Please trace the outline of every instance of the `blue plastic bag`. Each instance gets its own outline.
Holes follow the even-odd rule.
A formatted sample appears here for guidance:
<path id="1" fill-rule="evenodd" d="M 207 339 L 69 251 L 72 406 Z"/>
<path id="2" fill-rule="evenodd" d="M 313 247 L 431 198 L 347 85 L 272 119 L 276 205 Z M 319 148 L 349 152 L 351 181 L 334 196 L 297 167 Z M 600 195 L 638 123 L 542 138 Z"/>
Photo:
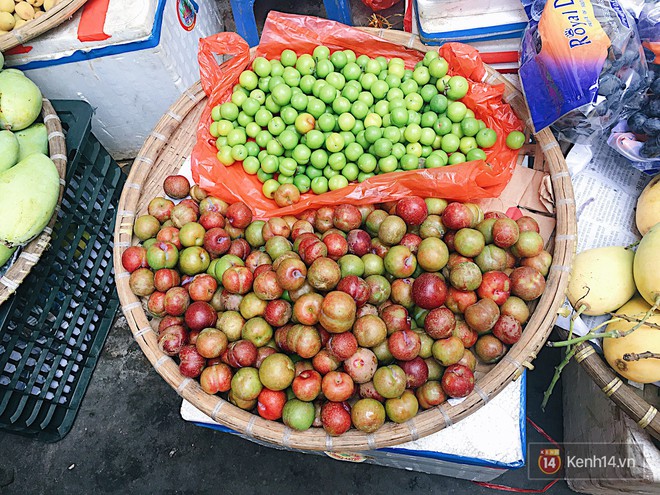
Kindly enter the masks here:
<path id="1" fill-rule="evenodd" d="M 615 0 L 522 0 L 531 22 L 522 36 L 520 78 L 530 111 L 535 132 L 552 125 L 562 139 L 575 143 L 588 144 L 592 139 L 599 138 L 620 120 L 640 107 L 643 93 L 647 87 L 647 65 L 633 17 Z"/>
<path id="2" fill-rule="evenodd" d="M 649 1 L 643 3 L 642 9 L 638 17 L 638 29 L 640 38 L 645 49 L 645 52 L 649 61 L 657 64 L 660 63 L 660 2 L 653 2 Z"/>
<path id="3" fill-rule="evenodd" d="M 657 80 L 660 76 L 660 2 L 656 0 L 621 0 L 621 3 L 636 20 L 638 32 L 649 67 L 647 82 L 650 82 L 650 90 L 646 92 L 639 113 L 634 113 L 627 119 L 623 119 L 613 128 L 608 140 L 609 145 L 631 161 L 633 167 L 650 175 L 660 172 L 660 138 L 657 134 L 657 126 L 645 124 L 648 119 L 658 118 L 658 104 L 660 85 Z"/>

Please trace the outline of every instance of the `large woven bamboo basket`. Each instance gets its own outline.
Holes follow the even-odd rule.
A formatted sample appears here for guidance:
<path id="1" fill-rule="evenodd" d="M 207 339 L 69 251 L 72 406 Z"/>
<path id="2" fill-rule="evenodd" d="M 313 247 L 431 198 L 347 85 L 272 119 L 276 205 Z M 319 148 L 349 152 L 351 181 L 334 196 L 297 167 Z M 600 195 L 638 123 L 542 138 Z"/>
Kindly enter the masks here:
<path id="1" fill-rule="evenodd" d="M 42 119 L 47 128 L 49 145 L 49 153 L 58 171 L 60 178 L 60 190 L 58 200 L 58 205 L 45 229 L 27 245 L 21 248 L 19 256 L 0 279 L 0 305 L 4 302 L 16 291 L 31 269 L 39 260 L 42 254 L 49 247 L 53 227 L 56 221 L 60 203 L 64 192 L 67 161 L 67 155 L 66 144 L 61 122 L 50 102 L 44 98 L 42 110 Z"/>
<path id="2" fill-rule="evenodd" d="M 70 18 L 78 10 L 85 4 L 87 0 L 61 0 L 59 3 L 43 15 L 28 22 L 20 28 L 15 29 L 0 36 L 0 52 L 4 52 L 36 37 L 61 24 Z"/>
<path id="3" fill-rule="evenodd" d="M 339 437 L 328 436 L 322 428 L 314 428 L 303 432 L 295 431 L 278 422 L 267 421 L 254 414 L 240 409 L 220 397 L 206 394 L 196 382 L 180 374 L 177 363 L 159 350 L 155 328 L 157 321 L 150 321 L 145 312 L 142 303 L 131 291 L 128 283 L 129 275 L 122 266 L 121 257 L 124 250 L 136 242 L 131 235 L 135 216 L 145 213 L 149 199 L 163 194 L 162 185 L 164 177 L 177 171 L 194 146 L 198 121 L 206 103 L 206 96 L 199 82 L 184 93 L 160 121 L 145 143 L 134 163 L 120 200 L 115 233 L 114 264 L 122 309 L 135 338 L 154 367 L 176 392 L 214 420 L 248 437 L 290 448 L 332 451 L 355 451 L 372 449 L 404 443 L 434 433 L 470 415 L 494 397 L 508 384 L 519 377 L 525 368 L 533 368 L 532 362 L 545 342 L 553 326 L 557 310 L 564 300 L 572 259 L 574 255 L 576 231 L 574 201 L 571 182 L 562 153 L 550 131 L 544 131 L 535 136 L 535 144 L 524 147 L 520 154 L 533 156 L 534 167 L 549 172 L 554 189 L 557 227 L 549 244 L 555 255 L 545 291 L 528 323 L 520 341 L 511 348 L 506 356 L 486 374 L 477 378 L 476 390 L 457 406 L 446 403 L 423 412 L 404 424 L 387 423 L 374 434 L 366 434 L 353 429 Z M 516 88 L 491 68 L 487 68 L 487 82 L 492 83 L 505 83 L 505 98 L 525 123 L 529 118 L 523 96 Z M 400 32 L 364 28 L 369 32 L 390 41 L 423 51 L 432 49 L 421 44 L 418 37 Z"/>

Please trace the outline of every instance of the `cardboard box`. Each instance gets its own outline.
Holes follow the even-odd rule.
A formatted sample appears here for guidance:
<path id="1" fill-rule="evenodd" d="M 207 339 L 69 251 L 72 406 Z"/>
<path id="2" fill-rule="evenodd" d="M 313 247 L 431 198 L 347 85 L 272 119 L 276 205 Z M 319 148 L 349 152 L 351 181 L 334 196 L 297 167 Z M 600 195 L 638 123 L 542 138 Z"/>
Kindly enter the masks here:
<path id="1" fill-rule="evenodd" d="M 95 108 L 93 131 L 103 146 L 118 160 L 135 156 L 146 138 L 169 107 L 182 93 L 199 79 L 197 56 L 199 39 L 216 33 L 222 28 L 217 5 L 213 0 L 145 0 L 137 2 L 127 0 L 91 1 L 70 20 L 21 47 L 12 50 L 6 58 L 6 66 L 20 69 L 40 87 L 45 96 L 49 98 L 86 100 Z"/>

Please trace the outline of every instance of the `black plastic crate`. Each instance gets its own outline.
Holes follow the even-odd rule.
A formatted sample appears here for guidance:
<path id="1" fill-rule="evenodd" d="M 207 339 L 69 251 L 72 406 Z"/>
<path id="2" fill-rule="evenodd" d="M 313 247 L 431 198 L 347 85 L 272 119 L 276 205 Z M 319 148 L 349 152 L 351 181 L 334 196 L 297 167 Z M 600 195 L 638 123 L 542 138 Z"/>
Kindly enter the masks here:
<path id="1" fill-rule="evenodd" d="M 46 251 L 12 298 L 0 307 L 0 429 L 52 442 L 62 439 L 71 428 L 119 306 L 112 263 L 113 235 L 117 206 L 125 178 L 119 167 L 91 133 L 92 107 L 83 101 L 54 100 L 53 104 L 65 130 L 68 155 L 67 183 L 51 242 L 51 248 Z"/>

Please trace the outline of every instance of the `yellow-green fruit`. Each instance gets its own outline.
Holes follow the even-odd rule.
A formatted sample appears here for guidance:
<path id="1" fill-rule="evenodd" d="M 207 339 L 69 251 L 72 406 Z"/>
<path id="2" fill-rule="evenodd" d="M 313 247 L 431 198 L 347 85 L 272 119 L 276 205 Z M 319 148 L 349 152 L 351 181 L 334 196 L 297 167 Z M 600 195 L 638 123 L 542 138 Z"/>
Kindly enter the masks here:
<path id="1" fill-rule="evenodd" d="M 641 234 L 644 235 L 656 224 L 660 221 L 660 175 L 656 175 L 642 192 L 637 201 L 636 214 L 636 225 Z"/>
<path id="2" fill-rule="evenodd" d="M 639 244 L 636 251 L 634 261 L 634 280 L 638 290 L 641 295 L 648 303 L 652 305 L 658 302 L 660 307 L 660 276 L 658 267 L 660 259 L 660 222 L 648 231 Z"/>
<path id="3" fill-rule="evenodd" d="M 0 72 L 0 127 L 9 130 L 16 131 L 24 129 L 31 125 L 39 115 L 42 107 L 42 95 L 39 89 L 31 80 L 26 77 L 19 71 L 9 69 Z"/>
<path id="4" fill-rule="evenodd" d="M 22 19 L 27 21 L 33 19 L 35 11 L 33 6 L 27 2 L 23 1 L 16 4 L 15 9 L 15 13 Z"/>
<path id="5" fill-rule="evenodd" d="M 59 176 L 55 165 L 47 156 L 40 154 L 32 154 L 8 170 L 0 174 L 0 237 L 0 241 L 12 246 L 24 244 L 41 232 L 48 223 L 55 209 L 59 193 Z"/>
<path id="6" fill-rule="evenodd" d="M 0 30 L 9 31 L 13 29 L 16 23 L 13 15 L 8 12 L 0 11 Z"/>
<path id="7" fill-rule="evenodd" d="M 19 160 L 19 143 L 15 135 L 11 132 L 3 129 L 0 133 L 0 173 L 14 166 Z"/>
<path id="8" fill-rule="evenodd" d="M 18 14 L 14 13 L 15 24 L 14 29 L 14 30 L 18 29 L 27 23 L 28 21 L 25 20 L 18 16 Z"/>
<path id="9" fill-rule="evenodd" d="M 575 256 L 571 272 L 571 278 L 568 286 L 567 293 L 570 302 L 576 309 L 583 305 L 587 306 L 586 315 L 602 315 L 613 311 L 620 307 L 634 295 L 636 289 L 633 274 L 633 262 L 635 255 L 633 251 L 619 246 L 612 246 L 586 250 Z"/>
<path id="10" fill-rule="evenodd" d="M 22 160 L 33 153 L 40 153 L 48 156 L 48 132 L 44 123 L 36 123 L 25 129 L 14 133 L 19 146 L 19 154 L 18 161 Z"/>
<path id="11" fill-rule="evenodd" d="M 17 248 L 16 247 L 10 248 L 7 247 L 0 243 L 0 268 L 2 268 L 7 262 L 11 257 Z"/>
<path id="12" fill-rule="evenodd" d="M 0 11 L 3 12 L 13 13 L 15 9 L 15 2 L 12 0 L 0 0 Z"/>
<path id="13" fill-rule="evenodd" d="M 603 338 L 603 351 L 606 359 L 610 366 L 627 379 L 641 383 L 652 383 L 660 380 L 660 364 L 657 359 L 652 358 L 635 361 L 625 361 L 622 356 L 627 353 L 641 354 L 648 351 L 656 354 L 660 353 L 660 330 L 654 328 L 647 325 L 642 325 L 632 333 L 620 338 Z M 641 318 L 651 307 L 641 297 L 636 296 L 615 312 L 634 318 Z M 623 332 L 632 328 L 637 323 L 624 321 L 619 321 L 608 325 L 607 332 L 617 330 Z M 648 323 L 660 324 L 660 314 L 655 314 L 648 319 Z"/>
<path id="14" fill-rule="evenodd" d="M 13 68 L 8 68 L 4 70 L 4 74 L 6 75 L 9 74 L 17 76 L 21 76 L 26 77 L 24 73 L 21 70 Z"/>

